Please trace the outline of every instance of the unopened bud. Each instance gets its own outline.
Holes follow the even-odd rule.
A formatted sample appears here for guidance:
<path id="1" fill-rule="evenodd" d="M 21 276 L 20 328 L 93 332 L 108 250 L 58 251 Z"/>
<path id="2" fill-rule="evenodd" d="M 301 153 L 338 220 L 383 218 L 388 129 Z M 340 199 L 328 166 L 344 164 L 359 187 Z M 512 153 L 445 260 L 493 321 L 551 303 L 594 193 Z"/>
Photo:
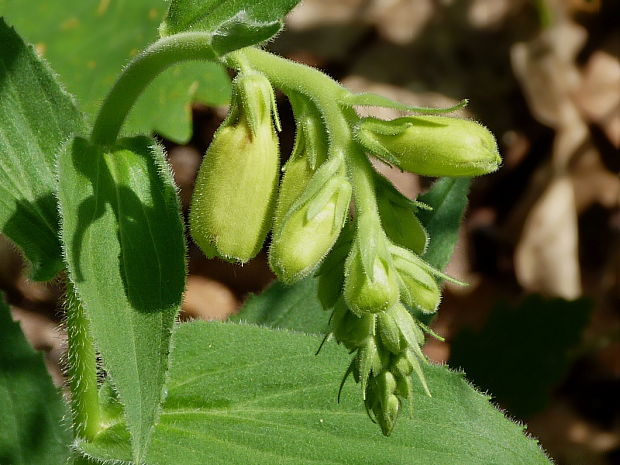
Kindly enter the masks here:
<path id="1" fill-rule="evenodd" d="M 207 255 L 216 255 L 232 261 L 247 262 L 259 252 L 270 226 L 273 214 L 279 163 L 278 141 L 272 121 L 273 91 L 269 82 L 261 73 L 240 74 L 235 82 L 233 99 L 228 117 L 216 133 L 202 163 L 196 182 L 190 212 L 190 228 L 193 239 Z"/>
<path id="2" fill-rule="evenodd" d="M 293 109 L 296 125 L 296 133 L 295 144 L 290 157 L 282 169 L 283 173 L 279 191 L 274 223 L 274 229 L 278 228 L 282 220 L 295 201 L 302 195 L 315 172 L 327 158 L 327 135 L 319 113 L 307 98 L 297 94 L 289 94 L 289 100 Z"/>
<path id="3" fill-rule="evenodd" d="M 402 336 L 398 324 L 391 314 L 387 311 L 377 313 L 377 332 L 379 335 L 384 346 L 392 353 L 397 354 L 406 346 L 406 342 Z"/>
<path id="4" fill-rule="evenodd" d="M 408 377 L 413 371 L 413 366 L 410 360 L 411 355 L 407 355 L 411 351 L 406 351 L 398 355 L 393 361 L 390 370 L 394 372 L 397 376 L 404 377 Z"/>
<path id="5" fill-rule="evenodd" d="M 396 388 L 395 393 L 396 395 L 406 399 L 411 397 L 413 389 L 413 384 L 412 380 L 410 376 L 397 376 L 396 379 Z"/>
<path id="6" fill-rule="evenodd" d="M 337 342 L 343 344 L 350 350 L 364 346 L 368 338 L 373 335 L 375 324 L 375 315 L 369 314 L 359 317 L 350 312 L 341 299 L 336 305 L 330 323 L 331 330 Z"/>
<path id="7" fill-rule="evenodd" d="M 385 436 L 390 436 L 394 428 L 400 409 L 400 402 L 397 397 L 398 396 L 391 394 L 382 402 L 375 404 L 375 409 L 373 410 L 376 420 Z"/>
<path id="8" fill-rule="evenodd" d="M 497 170 L 501 162 L 495 138 L 487 128 L 471 120 L 436 116 L 416 116 L 399 118 L 391 121 L 385 121 L 374 118 L 364 118 L 356 128 L 356 137 L 366 149 L 388 163 L 396 165 L 406 171 L 428 176 L 474 176 L 486 174 Z"/>
<path id="9" fill-rule="evenodd" d="M 272 269 L 282 282 L 291 283 L 308 276 L 319 264 L 335 243 L 346 219 L 352 190 L 346 177 L 342 176 L 329 180 L 315 196 L 309 199 L 297 209 L 288 213 L 274 232 L 273 241 L 270 249 L 269 260 Z"/>
<path id="10" fill-rule="evenodd" d="M 412 251 L 418 254 L 423 254 L 426 249 L 428 241 L 428 236 L 424 228 L 415 214 L 416 210 L 415 204 L 400 193 L 394 187 L 389 181 L 381 176 L 377 176 L 377 203 L 381 219 L 381 223 L 386 234 L 391 241 L 396 244 Z"/>
<path id="11" fill-rule="evenodd" d="M 420 258 L 410 251 L 397 247 L 391 247 L 393 261 L 399 276 L 401 285 L 401 298 L 403 302 L 410 306 L 415 307 L 426 313 L 431 313 L 435 312 L 439 304 L 441 296 L 441 292 L 438 283 Z"/>
<path id="12" fill-rule="evenodd" d="M 344 297 L 350 309 L 355 313 L 361 315 L 367 313 L 380 313 L 396 303 L 399 297 L 399 290 L 396 272 L 389 262 L 377 255 L 372 264 L 372 277 L 364 268 L 361 255 L 355 242 L 345 265 L 345 274 Z"/>

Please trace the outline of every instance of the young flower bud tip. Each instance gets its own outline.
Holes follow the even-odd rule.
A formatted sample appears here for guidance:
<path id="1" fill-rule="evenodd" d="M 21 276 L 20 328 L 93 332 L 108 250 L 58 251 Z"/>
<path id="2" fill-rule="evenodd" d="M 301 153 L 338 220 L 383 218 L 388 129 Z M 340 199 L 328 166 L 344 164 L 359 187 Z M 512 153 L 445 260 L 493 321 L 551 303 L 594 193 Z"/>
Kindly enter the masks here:
<path id="1" fill-rule="evenodd" d="M 427 176 L 477 176 L 496 171 L 501 163 L 495 138 L 490 131 L 480 124 L 471 120 L 438 116 L 417 116 L 400 118 L 390 121 L 385 121 L 374 118 L 366 118 L 356 127 L 356 137 L 367 150 L 387 162 L 395 164 L 403 170 Z"/>
<path id="2" fill-rule="evenodd" d="M 399 297 L 399 291 L 396 273 L 392 266 L 379 257 L 375 258 L 373 266 L 373 279 L 364 270 L 360 255 L 354 244 L 345 266 L 345 276 L 344 297 L 350 309 L 358 314 L 382 312 L 397 302 Z"/>

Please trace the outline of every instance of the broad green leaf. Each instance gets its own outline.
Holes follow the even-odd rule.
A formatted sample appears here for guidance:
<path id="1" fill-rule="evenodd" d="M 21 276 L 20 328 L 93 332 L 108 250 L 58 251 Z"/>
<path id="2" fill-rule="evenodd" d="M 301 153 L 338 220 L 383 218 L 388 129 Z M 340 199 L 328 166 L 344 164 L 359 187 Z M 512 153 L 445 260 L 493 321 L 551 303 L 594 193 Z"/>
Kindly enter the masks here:
<path id="1" fill-rule="evenodd" d="M 211 34 L 213 48 L 222 55 L 235 50 L 265 41 L 277 34 L 282 26 L 282 18 L 301 0 L 172 0 L 168 13 L 161 26 L 160 31 L 162 35 L 170 35 L 181 32 L 192 31 L 203 31 Z"/>
<path id="2" fill-rule="evenodd" d="M 70 91 L 79 98 L 81 108 L 93 120 L 96 111 L 120 72 L 130 59 L 158 38 L 157 29 L 169 2 L 158 0 L 127 0 L 121 1 L 99 0 L 0 0 L 0 16 L 5 16 L 27 40 L 34 44 L 60 75 Z M 209 62 L 193 62 L 174 66 L 155 79 L 138 101 L 131 113 L 125 128 L 125 134 L 147 133 L 155 131 L 172 140 L 181 143 L 187 142 L 191 135 L 191 120 L 190 103 L 195 102 L 218 105 L 227 103 L 230 95 L 230 80 L 222 65 Z"/>
<path id="3" fill-rule="evenodd" d="M 71 435 L 63 418 L 67 412 L 61 396 L 53 384 L 44 364 L 42 354 L 35 352 L 26 341 L 18 323 L 13 322 L 8 308 L 1 293 L 0 296 L 0 465 L 60 465 L 69 457 L 69 446 Z"/>
<path id="4" fill-rule="evenodd" d="M 30 47 L 26 46 L 19 36 L 0 19 L 0 231 L 9 237 L 21 248 L 31 264 L 31 277 L 36 280 L 50 280 L 63 267 L 58 238 L 58 219 L 56 201 L 54 197 L 56 182 L 54 173 L 55 157 L 60 145 L 74 133 L 83 130 L 82 119 L 71 97 L 63 91 L 48 66 L 38 58 Z"/>
<path id="5" fill-rule="evenodd" d="M 419 385 L 415 387 L 415 407 L 410 418 L 404 413 L 391 437 L 385 438 L 366 416 L 355 383 L 345 384 L 340 405 L 336 399 L 342 369 L 349 361 L 348 355 L 333 344 L 327 344 L 319 356 L 313 355 L 321 337 L 236 324 L 195 322 L 181 325 L 175 333 L 175 350 L 168 385 L 168 396 L 154 433 L 147 465 L 203 465 L 207 463 L 236 465 L 314 465 L 318 464 L 381 465 L 535 465 L 551 464 L 536 443 L 524 435 L 522 427 L 509 421 L 466 382 L 462 375 L 440 366 L 426 366 L 425 373 L 433 389 L 433 398 L 426 396 Z M 127 448 L 115 443 L 126 438 L 121 424 L 107 430 L 93 443 L 80 445 L 85 452 L 101 458 L 128 459 Z"/>
<path id="6" fill-rule="evenodd" d="M 433 185 L 429 191 L 420 196 L 417 200 L 431 206 L 432 210 L 419 209 L 417 214 L 429 236 L 429 245 L 424 257 L 427 262 L 438 269 L 443 270 L 448 264 L 458 238 L 458 232 L 467 204 L 467 197 L 471 182 L 471 178 L 441 178 Z"/>
<path id="7" fill-rule="evenodd" d="M 175 188 L 161 148 L 145 136 L 121 140 L 111 148 L 105 150 L 77 137 L 61 155 L 59 161 L 59 197 L 62 220 L 62 240 L 70 274 L 91 323 L 97 346 L 102 355 L 105 368 L 110 375 L 124 406 L 135 458 L 144 457 L 152 426 L 156 419 L 168 363 L 171 330 L 179 307 L 185 279 L 185 245 Z"/>
<path id="8" fill-rule="evenodd" d="M 570 351 L 577 345 L 588 322 L 592 304 L 586 299 L 570 301 L 560 299 L 546 300 L 539 296 L 531 296 L 515 307 L 502 303 L 496 305 L 485 325 L 479 332 L 467 329 L 456 335 L 451 347 L 450 365 L 464 369 L 469 379 L 489 393 L 514 415 L 524 418 L 543 409 L 547 403 L 551 391 L 565 376 L 571 360 Z"/>
<path id="9" fill-rule="evenodd" d="M 331 313 L 324 311 L 317 297 L 318 287 L 318 279 L 314 277 L 309 277 L 291 286 L 287 286 L 280 282 L 276 281 L 265 291 L 259 295 L 253 295 L 247 300 L 239 314 L 233 316 L 228 320 L 250 323 L 273 328 L 290 329 L 315 334 L 325 334 L 328 330 L 328 320 Z"/>

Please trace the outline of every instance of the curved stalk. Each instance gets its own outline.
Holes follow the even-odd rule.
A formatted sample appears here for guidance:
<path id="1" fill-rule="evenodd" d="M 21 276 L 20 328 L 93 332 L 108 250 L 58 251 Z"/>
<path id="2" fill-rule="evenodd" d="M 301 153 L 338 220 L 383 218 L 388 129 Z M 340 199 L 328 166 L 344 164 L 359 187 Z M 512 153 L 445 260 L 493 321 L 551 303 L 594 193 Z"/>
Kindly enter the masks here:
<path id="1" fill-rule="evenodd" d="M 152 80 L 169 66 L 179 62 L 204 59 L 209 60 L 217 60 L 217 56 L 211 47 L 211 37 L 208 33 L 192 32 L 190 33 L 182 33 L 160 39 L 134 58 L 124 70 L 106 97 L 94 124 L 91 136 L 92 142 L 99 144 L 106 145 L 114 143 L 117 138 L 125 118 L 141 93 Z"/>
<path id="2" fill-rule="evenodd" d="M 273 84 L 284 91 L 302 93 L 313 101 L 321 113 L 327 127 L 330 141 L 331 151 L 343 151 L 347 163 L 348 171 L 354 188 L 353 192 L 358 215 L 379 223 L 378 212 L 374 188 L 373 172 L 370 163 L 353 138 L 351 127 L 358 118 L 353 109 L 339 105 L 350 92 L 328 76 L 318 70 L 274 55 L 256 48 L 247 48 L 231 53 L 228 57 L 229 65 L 238 68 L 243 63 L 266 75 Z"/>

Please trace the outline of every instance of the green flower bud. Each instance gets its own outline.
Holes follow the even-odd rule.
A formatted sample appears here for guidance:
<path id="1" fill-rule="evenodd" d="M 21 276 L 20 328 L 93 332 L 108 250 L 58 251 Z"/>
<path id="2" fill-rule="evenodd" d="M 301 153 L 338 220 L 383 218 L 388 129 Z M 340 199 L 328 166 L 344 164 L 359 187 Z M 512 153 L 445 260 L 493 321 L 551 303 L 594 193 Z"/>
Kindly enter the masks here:
<path id="1" fill-rule="evenodd" d="M 275 230 L 269 256 L 269 262 L 272 269 L 283 283 L 292 283 L 309 275 L 319 264 L 335 243 L 346 219 L 352 190 L 346 176 L 339 176 L 328 181 L 321 190 L 295 210 L 290 210 L 288 215 L 282 220 L 279 227 Z"/>
<path id="2" fill-rule="evenodd" d="M 397 385 L 396 379 L 392 373 L 388 371 L 384 371 L 376 377 L 377 386 L 380 394 L 385 400 L 396 391 Z"/>
<path id="3" fill-rule="evenodd" d="M 429 266 L 425 264 L 421 258 L 406 249 L 394 246 L 390 249 L 393 254 L 393 262 L 400 279 L 400 285 L 401 298 L 403 302 L 410 306 L 415 307 L 426 313 L 431 313 L 435 312 L 439 304 L 441 296 L 441 292 L 438 284 L 436 280 L 429 270 Z"/>
<path id="4" fill-rule="evenodd" d="M 389 312 L 389 310 L 377 314 L 377 332 L 379 335 L 384 346 L 391 352 L 398 355 L 406 346 L 406 342 L 402 335 L 398 324 L 394 318 Z"/>
<path id="5" fill-rule="evenodd" d="M 390 436 L 396 422 L 400 409 L 400 402 L 395 394 L 391 394 L 377 404 L 373 410 L 376 420 L 385 436 Z"/>
<path id="6" fill-rule="evenodd" d="M 394 243 L 412 251 L 420 255 L 425 252 L 428 242 L 428 236 L 424 228 L 415 214 L 417 209 L 415 203 L 407 198 L 397 191 L 390 181 L 377 174 L 376 188 L 378 209 L 380 214 L 382 226 L 388 238 Z"/>
<path id="7" fill-rule="evenodd" d="M 375 315 L 370 314 L 359 317 L 350 312 L 344 303 L 341 298 L 337 303 L 330 321 L 330 326 L 333 334 L 337 342 L 344 344 L 350 351 L 362 347 L 366 344 L 367 340 L 374 333 L 375 323 Z"/>
<path id="8" fill-rule="evenodd" d="M 395 393 L 396 395 L 406 399 L 412 395 L 413 387 L 413 383 L 411 377 L 407 376 L 397 376 L 396 379 L 396 388 Z"/>
<path id="9" fill-rule="evenodd" d="M 303 193 L 317 169 L 327 159 L 327 135 L 320 115 L 311 102 L 301 95 L 289 94 L 289 100 L 293 109 L 297 129 L 295 143 L 291 156 L 282 169 L 283 173 L 279 191 L 274 223 L 274 229 L 278 229 L 279 225 L 291 206 Z"/>
<path id="10" fill-rule="evenodd" d="M 348 306 L 354 313 L 361 315 L 368 313 L 380 313 L 395 304 L 399 298 L 399 289 L 396 271 L 387 260 L 378 255 L 372 262 L 372 268 L 370 273 L 365 271 L 358 245 L 354 243 L 345 266 L 345 273 L 344 296 Z"/>
<path id="11" fill-rule="evenodd" d="M 494 136 L 483 126 L 471 120 L 436 116 L 417 116 L 400 118 L 386 122 L 375 118 L 364 118 L 356 128 L 356 138 L 367 150 L 390 164 L 394 164 L 403 170 L 429 176 L 474 176 L 486 174 L 497 170 L 501 162 Z"/>
<path id="12" fill-rule="evenodd" d="M 190 228 L 193 239 L 208 256 L 216 255 L 231 261 L 247 262 L 259 252 L 270 227 L 274 208 L 274 200 L 277 187 L 279 160 L 278 141 L 272 120 L 273 90 L 268 80 L 260 73 L 239 74 L 235 81 L 233 99 L 228 117 L 216 133 L 200 168 L 196 182 L 190 212 Z"/>
<path id="13" fill-rule="evenodd" d="M 398 377 L 409 377 L 413 371 L 413 365 L 410 360 L 411 355 L 411 351 L 406 351 L 398 355 L 393 361 L 390 370 Z"/>

